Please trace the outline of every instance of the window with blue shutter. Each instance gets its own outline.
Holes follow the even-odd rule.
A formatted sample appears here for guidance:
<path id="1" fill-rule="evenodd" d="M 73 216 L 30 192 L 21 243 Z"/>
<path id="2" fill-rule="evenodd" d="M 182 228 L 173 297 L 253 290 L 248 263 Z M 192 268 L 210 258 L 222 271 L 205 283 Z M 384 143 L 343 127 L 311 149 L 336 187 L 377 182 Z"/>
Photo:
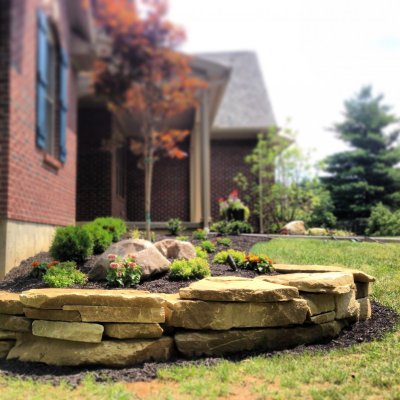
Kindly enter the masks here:
<path id="1" fill-rule="evenodd" d="M 63 48 L 61 48 L 60 53 L 60 58 L 59 77 L 60 81 L 59 104 L 59 129 L 60 137 L 59 135 L 60 143 L 60 161 L 64 163 L 65 162 L 67 153 L 66 148 L 67 119 L 68 103 L 68 56 L 66 50 Z"/>

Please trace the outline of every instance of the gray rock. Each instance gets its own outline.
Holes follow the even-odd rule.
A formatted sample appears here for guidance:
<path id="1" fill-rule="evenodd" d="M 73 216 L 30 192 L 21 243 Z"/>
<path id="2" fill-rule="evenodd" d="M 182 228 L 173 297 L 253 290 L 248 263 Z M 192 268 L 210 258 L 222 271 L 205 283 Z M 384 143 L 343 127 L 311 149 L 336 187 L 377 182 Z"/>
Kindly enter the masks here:
<path id="1" fill-rule="evenodd" d="M 173 239 L 165 239 L 155 243 L 156 248 L 167 258 L 180 259 L 190 259 L 196 257 L 196 252 L 195 248 L 192 243 Z"/>

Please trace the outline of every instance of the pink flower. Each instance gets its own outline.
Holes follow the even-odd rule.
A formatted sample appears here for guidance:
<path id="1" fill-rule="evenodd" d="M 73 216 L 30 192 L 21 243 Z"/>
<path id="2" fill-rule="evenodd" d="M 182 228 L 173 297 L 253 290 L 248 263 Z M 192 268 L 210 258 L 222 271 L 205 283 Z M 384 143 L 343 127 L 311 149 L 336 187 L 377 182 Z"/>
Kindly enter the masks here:
<path id="1" fill-rule="evenodd" d="M 109 254 L 108 257 L 109 262 L 110 261 L 114 261 L 116 259 L 116 255 L 114 254 Z"/>
<path id="2" fill-rule="evenodd" d="M 132 267 L 136 267 L 137 263 L 133 262 L 129 262 L 128 265 L 128 266 L 134 268 Z"/>
<path id="3" fill-rule="evenodd" d="M 114 262 L 112 263 L 110 263 L 110 267 L 113 268 L 119 268 L 119 264 Z"/>

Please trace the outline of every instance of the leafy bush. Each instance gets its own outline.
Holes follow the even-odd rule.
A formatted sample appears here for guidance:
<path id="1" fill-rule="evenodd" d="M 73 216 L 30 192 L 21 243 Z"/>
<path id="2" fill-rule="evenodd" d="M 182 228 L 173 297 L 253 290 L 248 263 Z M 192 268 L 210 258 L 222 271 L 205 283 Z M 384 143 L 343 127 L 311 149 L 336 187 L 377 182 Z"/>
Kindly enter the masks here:
<path id="1" fill-rule="evenodd" d="M 240 264 L 239 265 L 241 268 L 255 271 L 259 273 L 265 273 L 270 272 L 273 266 L 272 261 L 268 256 L 264 255 L 256 256 L 258 255 L 249 254 L 244 257 L 244 261 Z"/>
<path id="2" fill-rule="evenodd" d="M 246 256 L 245 252 L 239 251 L 232 249 L 228 249 L 230 250 L 225 250 L 220 252 L 215 255 L 213 259 L 213 263 L 220 264 L 227 264 L 227 261 L 228 255 L 231 255 L 237 265 L 240 266 L 244 261 Z"/>
<path id="3" fill-rule="evenodd" d="M 215 244 L 208 240 L 205 240 L 201 242 L 200 245 L 201 248 L 208 253 L 212 253 L 215 252 L 216 248 Z"/>
<path id="4" fill-rule="evenodd" d="M 333 229 L 328 231 L 329 235 L 336 236 L 355 236 L 355 233 L 347 230 L 346 230 Z"/>
<path id="5" fill-rule="evenodd" d="M 130 235 L 132 239 L 144 239 L 145 235 L 144 232 L 140 231 L 137 227 L 134 227 L 131 232 Z"/>
<path id="6" fill-rule="evenodd" d="M 178 236 L 174 239 L 182 241 L 188 241 L 189 239 L 189 237 L 187 236 Z"/>
<path id="7" fill-rule="evenodd" d="M 221 221 L 219 221 L 211 225 L 211 230 L 218 233 L 219 235 L 224 236 L 228 235 L 229 233 L 229 225 L 227 221 L 223 220 Z"/>
<path id="8" fill-rule="evenodd" d="M 122 237 L 123 234 L 126 233 L 127 229 L 126 222 L 119 218 L 109 217 L 99 217 L 94 220 L 93 223 L 100 226 L 102 229 L 107 231 L 111 233 L 112 237 L 112 241 L 115 242 L 119 241 Z"/>
<path id="9" fill-rule="evenodd" d="M 202 258 L 203 259 L 207 259 L 208 257 L 208 253 L 205 251 L 199 246 L 195 246 L 196 253 L 196 257 Z"/>
<path id="10" fill-rule="evenodd" d="M 251 233 L 252 231 L 252 226 L 248 223 L 247 222 L 234 220 L 235 221 L 219 221 L 211 225 L 211 230 L 214 231 L 223 236 L 230 235 L 237 235 L 241 233 Z"/>
<path id="11" fill-rule="evenodd" d="M 31 265 L 33 269 L 32 270 L 30 275 L 34 278 L 37 278 L 42 279 L 43 275 L 47 272 L 47 270 L 60 263 L 57 261 L 49 262 L 51 263 L 43 262 L 39 263 L 38 261 L 34 261 Z"/>
<path id="12" fill-rule="evenodd" d="M 211 275 L 210 268 L 206 260 L 202 258 L 197 257 L 189 260 L 174 260 L 171 265 L 169 278 L 172 280 L 179 280 L 200 279 Z"/>
<path id="13" fill-rule="evenodd" d="M 168 230 L 171 235 L 176 236 L 183 230 L 183 226 L 182 221 L 178 218 L 172 218 L 168 220 L 167 225 Z"/>
<path id="14" fill-rule="evenodd" d="M 135 258 L 131 255 L 127 257 L 122 258 L 113 254 L 109 254 L 108 259 L 110 263 L 110 267 L 107 272 L 106 280 L 107 280 L 109 286 L 114 287 L 130 287 L 138 284 L 140 281 L 142 270 L 141 266 L 135 262 Z"/>
<path id="15" fill-rule="evenodd" d="M 75 262 L 63 262 L 50 267 L 47 270 L 43 276 L 43 281 L 49 286 L 55 288 L 63 288 L 70 287 L 74 285 L 84 285 L 87 281 L 87 276 L 81 271 L 77 270 Z"/>
<path id="16" fill-rule="evenodd" d="M 88 232 L 80 227 L 70 226 L 58 228 L 50 248 L 50 253 L 53 258 L 60 261 L 70 261 L 81 262 L 91 255 L 93 250 L 93 242 L 91 237 Z"/>
<path id="17" fill-rule="evenodd" d="M 218 244 L 221 245 L 225 246 L 226 247 L 230 247 L 232 243 L 231 239 L 227 238 L 218 238 L 217 241 Z"/>
<path id="18" fill-rule="evenodd" d="M 196 240 L 206 240 L 207 238 L 207 234 L 205 230 L 201 229 L 198 229 L 192 233 L 192 238 Z"/>
<path id="19" fill-rule="evenodd" d="M 370 217 L 369 216 L 366 232 L 367 235 L 380 236 L 396 236 L 400 235 L 400 210 L 393 212 L 388 208 L 381 203 L 380 203 L 372 209 Z"/>
<path id="20" fill-rule="evenodd" d="M 113 240 L 112 234 L 107 230 L 103 229 L 100 225 L 93 222 L 91 222 L 83 226 L 83 228 L 90 236 L 93 243 L 93 254 L 100 254 L 104 252 L 111 244 Z"/>

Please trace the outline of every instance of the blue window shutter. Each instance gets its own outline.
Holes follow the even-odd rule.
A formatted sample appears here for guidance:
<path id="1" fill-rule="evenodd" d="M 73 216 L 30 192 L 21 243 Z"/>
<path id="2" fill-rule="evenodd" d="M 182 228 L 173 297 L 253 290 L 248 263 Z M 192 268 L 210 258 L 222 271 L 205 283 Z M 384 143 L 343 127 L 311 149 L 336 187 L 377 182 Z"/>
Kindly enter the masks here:
<path id="1" fill-rule="evenodd" d="M 59 113 L 60 154 L 60 161 L 64 163 L 65 162 L 67 153 L 66 148 L 67 119 L 68 103 L 68 75 L 69 71 L 68 66 L 68 55 L 65 48 L 61 48 L 60 53 L 60 62 L 59 77 L 60 81 L 59 102 L 60 106 L 59 109 L 60 115 Z"/>
<path id="2" fill-rule="evenodd" d="M 37 33 L 37 93 L 36 116 L 36 142 L 38 147 L 43 149 L 46 145 L 47 132 L 46 129 L 46 97 L 47 83 L 48 56 L 47 39 L 48 23 L 46 14 L 41 10 L 39 9 L 37 13 L 37 22 L 38 26 Z"/>

